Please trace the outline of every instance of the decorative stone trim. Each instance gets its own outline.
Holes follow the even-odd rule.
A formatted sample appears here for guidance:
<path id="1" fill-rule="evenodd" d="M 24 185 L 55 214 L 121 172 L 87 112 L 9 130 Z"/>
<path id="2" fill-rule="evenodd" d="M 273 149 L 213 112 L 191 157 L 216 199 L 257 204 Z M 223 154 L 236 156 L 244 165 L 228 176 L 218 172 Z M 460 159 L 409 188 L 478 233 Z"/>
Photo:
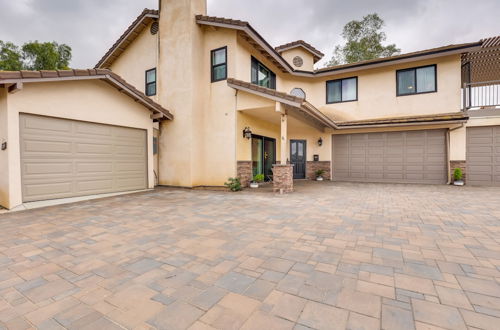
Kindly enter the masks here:
<path id="1" fill-rule="evenodd" d="M 250 182 L 252 179 L 252 162 L 250 161 L 237 161 L 237 176 L 240 180 L 241 183 L 243 187 L 248 187 Z"/>
<path id="2" fill-rule="evenodd" d="M 315 172 L 316 171 L 321 169 L 325 171 L 325 173 L 322 177 L 326 180 L 331 180 L 331 162 L 329 161 L 307 161 L 306 168 L 306 178 L 311 180 L 315 180 L 316 179 Z"/>
<path id="3" fill-rule="evenodd" d="M 273 192 L 288 193 L 293 192 L 294 188 L 293 187 L 293 165 L 291 164 L 281 165 L 283 164 L 275 164 L 272 169 L 273 173 Z"/>
<path id="4" fill-rule="evenodd" d="M 460 161 L 455 160 L 451 160 L 450 163 L 450 172 L 451 182 L 455 181 L 453 175 L 455 167 L 456 168 L 461 168 L 461 169 L 463 173 L 463 180 L 465 184 L 466 182 L 467 177 L 466 174 L 466 161 L 464 160 L 458 160 Z"/>

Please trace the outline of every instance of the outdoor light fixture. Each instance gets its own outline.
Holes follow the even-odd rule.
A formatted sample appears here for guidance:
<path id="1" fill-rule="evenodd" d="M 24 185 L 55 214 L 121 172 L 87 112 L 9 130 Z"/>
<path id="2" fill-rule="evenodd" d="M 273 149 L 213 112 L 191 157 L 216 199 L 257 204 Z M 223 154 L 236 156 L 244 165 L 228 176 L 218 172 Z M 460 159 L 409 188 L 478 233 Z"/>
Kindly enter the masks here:
<path id="1" fill-rule="evenodd" d="M 318 146 L 322 146 L 323 142 L 322 138 L 320 137 L 317 143 L 318 143 Z"/>
<path id="2" fill-rule="evenodd" d="M 249 127 L 245 127 L 245 129 L 243 131 L 243 137 L 249 139 L 251 139 L 252 135 L 252 132 Z"/>

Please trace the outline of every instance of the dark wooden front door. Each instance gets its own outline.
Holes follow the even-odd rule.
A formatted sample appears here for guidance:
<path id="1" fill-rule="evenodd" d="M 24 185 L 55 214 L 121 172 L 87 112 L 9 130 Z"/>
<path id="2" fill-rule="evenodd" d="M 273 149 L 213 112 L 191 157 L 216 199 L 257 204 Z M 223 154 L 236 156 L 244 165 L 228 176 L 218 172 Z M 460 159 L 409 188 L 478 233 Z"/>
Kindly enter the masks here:
<path id="1" fill-rule="evenodd" d="M 306 140 L 290 140 L 290 162 L 294 165 L 293 169 L 293 173 L 294 179 L 306 179 Z"/>

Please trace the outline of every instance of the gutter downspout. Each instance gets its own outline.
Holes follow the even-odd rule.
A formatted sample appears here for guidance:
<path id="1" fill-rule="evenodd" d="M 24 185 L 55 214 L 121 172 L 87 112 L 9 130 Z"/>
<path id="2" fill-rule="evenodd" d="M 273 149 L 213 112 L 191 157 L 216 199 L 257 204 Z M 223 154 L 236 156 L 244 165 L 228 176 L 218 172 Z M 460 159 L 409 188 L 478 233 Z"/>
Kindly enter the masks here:
<path id="1" fill-rule="evenodd" d="M 450 138 L 450 132 L 464 127 L 465 125 L 465 123 L 461 123 L 460 126 L 448 129 L 446 137 L 447 143 L 447 160 L 448 178 L 447 185 L 451 184 L 451 166 L 450 161 L 451 163 L 450 156 L 451 141 Z"/>

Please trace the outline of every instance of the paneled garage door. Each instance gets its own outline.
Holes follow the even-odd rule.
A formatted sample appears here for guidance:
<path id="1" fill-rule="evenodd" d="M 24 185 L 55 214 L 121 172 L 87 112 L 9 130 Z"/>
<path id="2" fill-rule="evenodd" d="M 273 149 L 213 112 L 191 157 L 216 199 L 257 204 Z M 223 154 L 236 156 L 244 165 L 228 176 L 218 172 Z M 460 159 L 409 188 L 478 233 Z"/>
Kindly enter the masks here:
<path id="1" fill-rule="evenodd" d="M 391 132 L 333 135 L 333 179 L 339 181 L 386 182 L 411 183 L 445 184 L 447 180 L 446 147 L 446 139 L 445 130 L 422 130 L 416 131 Z"/>
<path id="2" fill-rule="evenodd" d="M 467 128 L 467 166 L 466 179 L 468 185 L 493 186 L 500 186 L 500 126 L 490 126 L 488 127 L 471 127 Z"/>
<path id="3" fill-rule="evenodd" d="M 145 189 L 147 185 L 147 159 L 146 130 L 143 130 L 48 117 L 20 114 L 20 138 L 21 158 L 22 192 L 24 202 L 133 190 Z"/>

